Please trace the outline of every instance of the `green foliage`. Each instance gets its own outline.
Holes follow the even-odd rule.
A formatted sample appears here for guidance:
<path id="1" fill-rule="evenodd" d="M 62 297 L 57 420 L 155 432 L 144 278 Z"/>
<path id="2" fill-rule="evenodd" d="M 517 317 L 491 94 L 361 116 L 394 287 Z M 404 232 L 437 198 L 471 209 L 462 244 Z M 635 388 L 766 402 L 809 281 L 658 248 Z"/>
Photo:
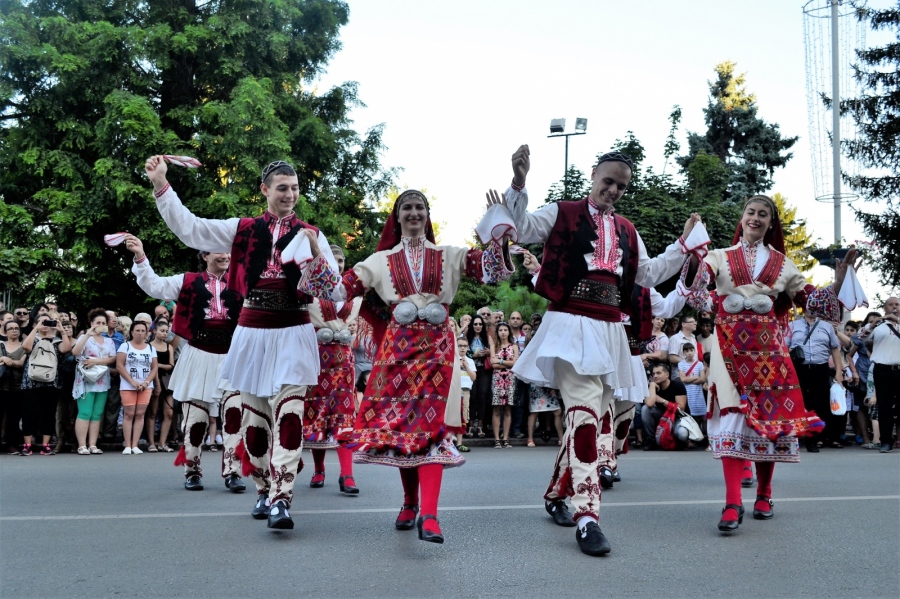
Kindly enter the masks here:
<path id="1" fill-rule="evenodd" d="M 860 130 L 856 140 L 842 141 L 842 150 L 849 157 L 872 170 L 857 176 L 844 175 L 844 179 L 867 200 L 883 202 L 887 209 L 874 214 L 853 208 L 874 246 L 874 254 L 885 259 L 867 262 L 879 273 L 882 284 L 892 287 L 900 287 L 900 217 L 897 210 L 900 193 L 900 6 L 879 10 L 861 6 L 857 11 L 858 18 L 869 23 L 872 29 L 893 31 L 896 39 L 882 46 L 856 51 L 859 64 L 854 65 L 855 77 L 866 89 L 860 97 L 841 102 L 841 112 L 850 112 Z"/>
<path id="2" fill-rule="evenodd" d="M 489 306 L 496 310 L 497 297 L 496 295 L 498 287 L 486 285 L 464 276 L 461 281 L 453 302 L 450 307 L 450 312 L 458 319 L 464 314 L 474 315 L 482 306 Z"/>
<path id="3" fill-rule="evenodd" d="M 591 180 L 587 178 L 583 172 L 574 165 L 570 165 L 563 178 L 558 182 L 552 184 L 548 192 L 545 202 L 550 203 L 567 200 L 579 200 L 585 198 L 589 193 L 591 189 Z"/>
<path id="4" fill-rule="evenodd" d="M 194 252 L 180 246 L 158 216 L 142 166 L 150 154 L 192 154 L 204 164 L 199 170 L 171 167 L 168 178 L 187 206 L 198 215 L 217 218 L 259 215 L 266 206 L 258 190 L 261 167 L 279 158 L 295 164 L 302 194 L 296 212 L 346 249 L 349 264 L 373 251 L 384 217 L 371 208 L 391 184 L 394 172 L 381 167 L 382 127 L 360 134 L 352 129 L 348 112 L 360 103 L 354 82 L 320 92 L 309 86 L 340 46 L 338 33 L 349 17 L 346 3 L 336 0 L 209 2 L 195 0 L 113 1 L 0 0 L 0 97 L 5 125 L 0 131 L 0 269 L 4 283 L 28 304 L 52 295 L 67 306 L 82 308 L 97 304 L 133 312 L 147 304 L 129 272 L 130 254 L 103 245 L 103 234 L 126 230 L 142 238 L 155 269 L 161 274 L 192 270 Z"/>
<path id="5" fill-rule="evenodd" d="M 787 255 L 802 272 L 808 273 L 817 265 L 817 261 L 809 255 L 809 251 L 813 245 L 811 234 L 807 231 L 805 221 L 796 218 L 797 208 L 787 204 L 786 198 L 779 193 L 775 193 L 771 197 L 775 201 L 782 223 L 785 240 L 785 247 Z"/>
<path id="6" fill-rule="evenodd" d="M 509 281 L 505 281 L 496 287 L 496 303 L 492 305 L 496 309 L 502 310 L 508 319 L 512 311 L 519 311 L 527 321 L 531 314 L 538 313 L 543 314 L 546 310 L 548 305 L 548 301 L 530 290 L 527 286 L 512 285 Z"/>
<path id="7" fill-rule="evenodd" d="M 726 61 L 716 65 L 717 80 L 709 82 L 710 96 L 708 106 L 704 109 L 705 119 L 708 128 L 705 134 L 690 133 L 688 137 L 689 153 L 676 159 L 685 174 L 689 173 L 691 164 L 698 154 L 704 153 L 717 157 L 729 170 L 729 181 L 721 199 L 739 202 L 753 194 L 762 193 L 771 188 L 773 175 L 776 168 L 783 167 L 792 156 L 788 151 L 797 141 L 797 137 L 783 137 L 777 124 L 767 123 L 757 115 L 756 96 L 747 92 L 744 75 L 735 75 L 735 62 Z"/>

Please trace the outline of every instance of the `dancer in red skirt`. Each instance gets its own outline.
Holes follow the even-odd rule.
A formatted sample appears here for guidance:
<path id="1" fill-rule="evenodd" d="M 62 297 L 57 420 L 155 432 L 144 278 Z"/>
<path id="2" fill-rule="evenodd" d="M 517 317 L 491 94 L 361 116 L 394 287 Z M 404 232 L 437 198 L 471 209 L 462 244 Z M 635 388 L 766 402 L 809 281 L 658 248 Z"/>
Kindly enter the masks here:
<path id="1" fill-rule="evenodd" d="M 341 492 L 350 495 L 358 494 L 359 490 L 353 478 L 353 452 L 345 446 L 346 442 L 338 442 L 338 438 L 345 438 L 352 429 L 356 410 L 355 361 L 351 344 L 353 337 L 348 325 L 356 321 L 362 300 L 358 298 L 348 302 L 335 302 L 315 298 L 310 305 L 310 319 L 316 330 L 319 350 L 320 370 L 318 385 L 310 390 L 305 399 L 303 422 L 304 447 L 310 448 L 314 462 L 314 473 L 310 483 L 311 488 L 322 488 L 325 481 L 325 455 L 327 449 L 336 449 L 340 465 L 339 487 Z M 338 246 L 332 245 L 331 249 L 341 273 L 345 270 L 345 258 L 343 252 Z"/>
<path id="2" fill-rule="evenodd" d="M 346 272 L 334 298 L 348 299 L 365 294 L 361 313 L 374 327 L 377 352 L 352 433 L 348 435 L 357 462 L 399 467 L 404 491 L 403 506 L 394 526 L 405 531 L 417 526 L 420 539 L 443 544 L 444 538 L 436 518 L 443 468 L 461 465 L 464 461 L 452 441 L 454 433 L 463 432 L 461 417 L 461 392 L 456 343 L 450 328 L 448 308 L 464 275 L 489 284 L 508 278 L 513 272 L 501 240 L 493 243 L 485 250 L 436 245 L 430 220 L 427 200 L 421 192 L 408 189 L 397 198 L 375 254 Z"/>

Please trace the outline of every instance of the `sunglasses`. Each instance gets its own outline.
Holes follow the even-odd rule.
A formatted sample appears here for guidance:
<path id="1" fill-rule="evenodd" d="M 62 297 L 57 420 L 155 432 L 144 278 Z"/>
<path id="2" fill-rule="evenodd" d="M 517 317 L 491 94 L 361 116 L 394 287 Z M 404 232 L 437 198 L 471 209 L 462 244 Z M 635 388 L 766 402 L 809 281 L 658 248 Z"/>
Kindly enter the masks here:
<path id="1" fill-rule="evenodd" d="M 14 314 L 18 316 L 21 315 L 26 315 L 30 314 L 26 311 L 16 311 Z"/>

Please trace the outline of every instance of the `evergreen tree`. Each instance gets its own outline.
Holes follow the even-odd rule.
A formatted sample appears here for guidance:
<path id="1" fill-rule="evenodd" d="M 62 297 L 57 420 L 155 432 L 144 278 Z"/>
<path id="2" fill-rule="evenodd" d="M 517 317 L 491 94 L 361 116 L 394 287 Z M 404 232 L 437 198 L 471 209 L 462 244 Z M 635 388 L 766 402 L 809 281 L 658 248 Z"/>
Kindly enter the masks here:
<path id="1" fill-rule="evenodd" d="M 864 7 L 857 8 L 858 19 L 868 21 L 872 29 L 893 31 L 895 39 L 883 46 L 857 51 L 858 64 L 854 65 L 855 77 L 865 88 L 865 93 L 858 98 L 841 101 L 841 111 L 849 111 L 859 128 L 857 139 L 842 142 L 842 151 L 849 157 L 872 170 L 857 176 L 844 175 L 844 179 L 867 200 L 882 203 L 887 209 L 880 209 L 876 214 L 853 209 L 875 246 L 875 254 L 886 259 L 868 261 L 879 273 L 883 284 L 893 287 L 900 286 L 900 217 L 898 210 L 900 194 L 900 4 L 893 8 L 877 10 Z"/>
<path id="2" fill-rule="evenodd" d="M 27 303 L 52 295 L 70 307 L 102 306 L 133 311 L 144 306 L 144 297 L 128 272 L 130 256 L 103 245 L 103 234 L 126 230 L 141 237 L 157 272 L 167 274 L 194 268 L 193 252 L 184 248 L 168 231 L 156 211 L 142 165 L 148 156 L 160 153 L 193 155 L 204 164 L 197 171 L 171 167 L 168 178 L 191 211 L 204 217 L 258 216 L 265 208 L 259 189 L 261 166 L 279 158 L 295 164 L 302 194 L 296 212 L 346 249 L 349 263 L 372 251 L 380 231 L 380 216 L 370 208 L 373 201 L 389 187 L 392 173 L 380 167 L 381 127 L 360 135 L 351 128 L 349 110 L 360 103 L 353 82 L 318 93 L 311 84 L 340 46 L 338 33 L 349 17 L 346 3 L 336 0 L 211 2 L 199 0 L 67 0 L 0 0 L 0 98 L 5 126 L 0 129 L 0 276 Z"/>
<path id="3" fill-rule="evenodd" d="M 756 96 L 747 92 L 744 74 L 735 75 L 735 62 L 726 61 L 716 65 L 717 80 L 709 82 L 710 96 L 708 106 L 704 110 L 707 129 L 706 134 L 690 133 L 688 137 L 688 154 L 675 159 L 686 175 L 690 169 L 690 164 L 701 152 L 714 156 L 729 169 L 729 181 L 723 199 L 739 202 L 753 194 L 765 192 L 771 188 L 773 175 L 776 168 L 783 167 L 793 155 L 788 151 L 797 141 L 797 137 L 783 137 L 777 124 L 767 123 L 757 115 Z"/>
<path id="4" fill-rule="evenodd" d="M 785 197 L 779 193 L 774 193 L 771 197 L 776 204 L 781 220 L 784 234 L 786 254 L 791 259 L 801 272 L 808 273 L 817 265 L 817 261 L 808 254 L 809 248 L 813 246 L 811 234 L 807 231 L 805 221 L 796 218 L 797 208 L 793 206 L 789 206 Z"/>

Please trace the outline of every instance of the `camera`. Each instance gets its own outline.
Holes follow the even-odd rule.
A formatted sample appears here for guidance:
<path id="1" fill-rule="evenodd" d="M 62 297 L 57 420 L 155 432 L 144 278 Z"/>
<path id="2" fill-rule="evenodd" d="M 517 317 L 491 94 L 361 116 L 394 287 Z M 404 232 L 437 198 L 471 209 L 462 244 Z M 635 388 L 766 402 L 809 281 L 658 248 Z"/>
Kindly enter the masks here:
<path id="1" fill-rule="evenodd" d="M 59 324 L 57 320 L 49 320 L 49 319 L 43 321 L 43 325 L 49 327 L 55 327 Z"/>

